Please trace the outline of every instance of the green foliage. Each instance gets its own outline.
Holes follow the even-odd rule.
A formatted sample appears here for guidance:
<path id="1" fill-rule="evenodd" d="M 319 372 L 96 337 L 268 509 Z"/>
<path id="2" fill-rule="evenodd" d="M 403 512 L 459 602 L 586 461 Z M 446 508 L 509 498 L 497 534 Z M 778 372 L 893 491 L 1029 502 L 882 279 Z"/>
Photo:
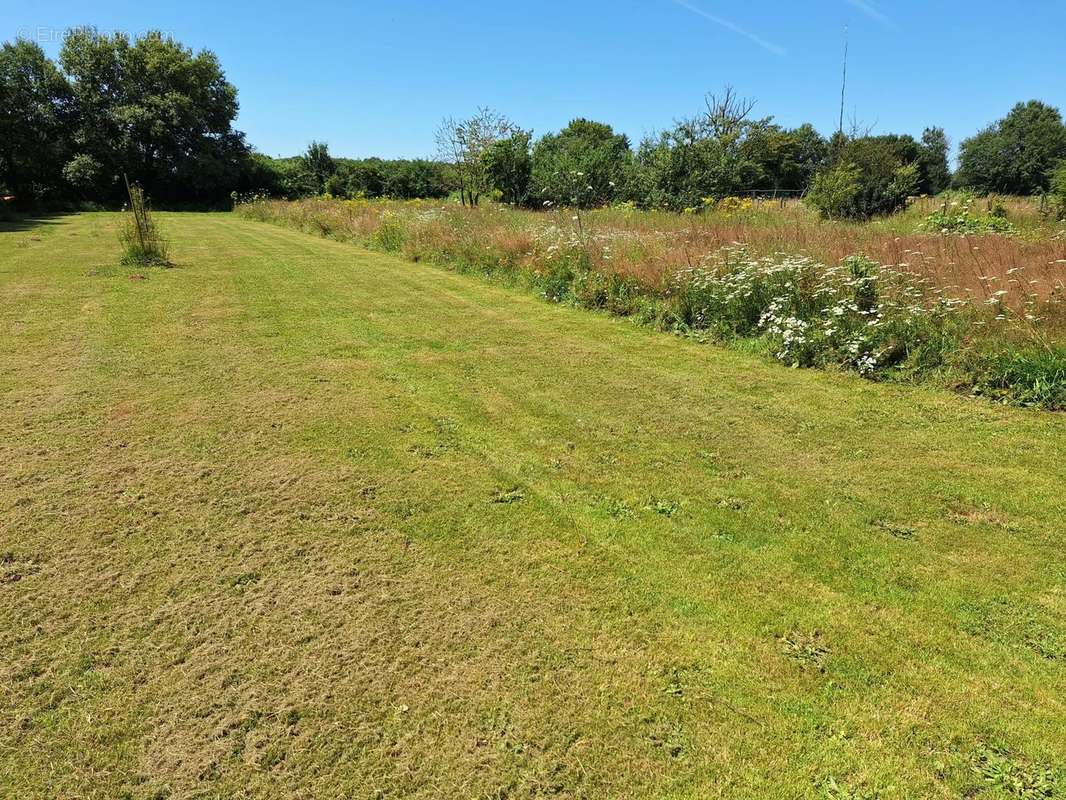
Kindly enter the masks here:
<path id="1" fill-rule="evenodd" d="M 384 160 L 376 158 L 359 160 L 340 159 L 336 176 L 339 186 L 329 192 L 335 196 L 360 197 L 368 198 L 387 197 L 395 199 L 438 198 L 446 196 L 449 191 L 449 183 L 444 166 L 439 163 L 420 159 L 412 160 Z"/>
<path id="2" fill-rule="evenodd" d="M 444 166 L 438 163 L 422 159 L 382 161 L 384 178 L 382 196 L 398 199 L 437 198 L 446 196 L 450 192 L 449 181 Z M 359 192 L 358 186 L 349 181 L 347 194 L 351 197 L 357 196 Z M 364 191 L 364 196 L 373 196 Z"/>
<path id="3" fill-rule="evenodd" d="M 493 187 L 488 170 L 487 153 L 497 141 L 510 137 L 518 128 L 503 115 L 489 108 L 482 107 L 471 117 L 459 120 L 449 117 L 442 121 L 436 133 L 436 139 L 439 159 L 453 167 L 461 201 L 464 205 L 477 206 L 482 195 L 491 191 Z"/>
<path id="4" fill-rule="evenodd" d="M 917 190 L 920 194 L 936 195 L 948 188 L 951 183 L 951 173 L 948 160 L 949 142 L 944 130 L 939 127 L 929 127 L 923 131 L 917 160 L 919 168 L 919 182 Z"/>
<path id="5" fill-rule="evenodd" d="M 294 199 L 326 193 L 334 197 L 347 198 L 369 198 L 388 197 L 396 199 L 437 198 L 446 196 L 450 190 L 450 182 L 444 164 L 425 160 L 398 160 L 329 158 L 334 166 L 330 173 L 328 166 L 315 173 L 306 154 L 300 157 L 275 159 L 259 154 L 253 154 L 249 157 L 238 195 L 255 194 Z"/>
<path id="6" fill-rule="evenodd" d="M 815 175 L 810 188 L 803 201 L 817 210 L 825 217 L 831 219 L 842 219 L 851 216 L 855 210 L 860 188 L 861 171 L 854 163 L 842 162 Z"/>
<path id="7" fill-rule="evenodd" d="M 509 136 L 493 143 L 484 154 L 485 166 L 492 186 L 500 192 L 503 200 L 512 205 L 520 205 L 525 203 L 529 197 L 533 162 L 530 148 L 531 132 L 518 129 Z"/>
<path id="8" fill-rule="evenodd" d="M 630 196 L 642 206 L 679 210 L 705 208 L 707 198 L 717 200 L 751 190 L 780 190 L 799 191 L 807 188 L 815 174 L 826 166 L 830 145 L 809 123 L 790 130 L 771 123 L 769 118 L 756 119 L 749 116 L 755 103 L 737 98 L 728 87 L 722 96 L 708 96 L 705 111 L 691 118 L 679 121 L 673 127 L 643 141 L 638 152 L 637 169 L 628 186 Z"/>
<path id="9" fill-rule="evenodd" d="M 94 187 L 98 185 L 101 177 L 103 168 L 99 161 L 91 155 L 80 153 L 67 162 L 62 171 L 63 177 L 75 190 L 84 195 L 91 195 Z"/>
<path id="10" fill-rule="evenodd" d="M 287 159 L 270 160 L 270 166 L 273 170 L 277 188 L 282 196 L 292 198 L 317 195 L 320 189 L 313 175 L 309 172 L 303 159 L 299 157 Z"/>
<path id="11" fill-rule="evenodd" d="M 533 192 L 538 202 L 556 205 L 566 205 L 587 208 L 608 204 L 621 195 L 632 158 L 629 141 L 625 135 L 615 133 L 609 125 L 584 119 L 574 119 L 560 133 L 544 135 L 535 145 L 532 156 L 532 176 Z M 576 182 L 571 177 L 580 178 Z"/>
<path id="12" fill-rule="evenodd" d="M 912 151 L 908 144 L 913 144 L 913 140 L 907 137 L 900 142 L 901 137 L 868 137 L 852 140 L 844 149 L 845 157 L 854 161 L 861 168 L 860 191 L 852 217 L 867 218 L 875 215 L 891 213 L 903 207 L 909 197 L 917 193 L 919 176 L 916 160 L 910 158 Z"/>
<path id="13" fill-rule="evenodd" d="M 932 212 L 922 221 L 921 228 L 925 231 L 964 235 L 993 233 L 1010 234 L 1015 233 L 1015 227 L 1002 213 L 998 213 L 994 210 L 986 214 L 976 214 L 972 208 L 977 199 L 972 194 L 962 192 L 945 194 L 941 207 Z"/>
<path id="14" fill-rule="evenodd" d="M 1059 220 L 1066 219 L 1066 160 L 1062 160 L 1053 173 L 1050 182 L 1049 193 L 1054 210 Z"/>
<path id="15" fill-rule="evenodd" d="M 679 211 L 701 207 L 704 198 L 718 199 L 733 194 L 753 181 L 758 173 L 755 163 L 745 156 L 729 151 L 719 142 L 703 134 L 699 129 L 699 125 L 690 120 L 679 122 L 673 129 L 660 133 L 658 140 L 644 139 L 638 153 L 638 158 L 647 186 L 640 199 L 643 206 Z"/>
<path id="16" fill-rule="evenodd" d="M 751 186 L 738 188 L 799 191 L 808 187 L 817 171 L 824 166 L 828 155 L 828 142 L 808 122 L 797 128 L 786 130 L 777 125 L 768 125 L 756 128 L 741 146 L 745 156 L 756 166 L 758 173 Z"/>
<path id="17" fill-rule="evenodd" d="M 602 309 L 619 316 L 628 316 L 635 313 L 639 305 L 640 288 L 634 280 L 617 274 L 588 269 L 582 269 L 574 274 L 569 287 L 569 293 L 579 305 L 592 309 Z"/>
<path id="18" fill-rule="evenodd" d="M 160 33 L 150 33 L 133 41 L 121 33 L 110 35 L 86 28 L 71 31 L 64 40 L 59 60 L 71 83 L 73 104 L 70 137 L 74 149 L 67 174 L 78 180 L 81 192 L 116 202 L 125 192 L 119 177 L 124 173 L 148 190 L 158 200 L 219 200 L 238 184 L 247 151 L 242 135 L 230 127 L 237 113 L 236 89 L 226 80 L 216 56 L 208 50 L 196 53 Z M 86 169 L 93 162 L 99 169 Z"/>
<path id="19" fill-rule="evenodd" d="M 1010 404 L 1042 407 L 1053 410 L 1066 410 L 1066 346 L 1035 344 L 1027 347 L 1002 347 L 989 352 L 976 352 L 969 357 L 970 384 L 974 393 Z"/>
<path id="20" fill-rule="evenodd" d="M 323 194 L 327 188 L 327 184 L 336 172 L 337 168 L 336 164 L 329 152 L 328 146 L 325 142 L 312 141 L 308 146 L 305 152 L 300 157 L 300 164 L 310 183 L 315 189 L 314 194 Z"/>
<path id="21" fill-rule="evenodd" d="M 596 188 L 590 181 L 590 175 L 576 168 L 569 168 L 539 174 L 536 193 L 537 197 L 544 198 L 541 202 L 542 207 L 563 206 L 578 210 L 589 209 L 598 205 Z M 580 226 L 581 215 L 575 217 Z"/>
<path id="22" fill-rule="evenodd" d="M 921 152 L 917 144 L 910 136 L 887 135 L 852 138 L 841 136 L 834 137 L 833 148 L 834 165 L 816 176 L 806 201 L 828 218 L 867 219 L 875 215 L 892 213 L 905 206 L 908 198 L 915 194 L 920 184 L 920 171 L 917 159 Z"/>
<path id="23" fill-rule="evenodd" d="M 643 191 L 639 199 L 643 205 L 678 210 L 700 208 L 708 197 L 717 200 L 754 186 L 762 176 L 761 156 L 769 119 L 749 119 L 754 102 L 738 98 L 728 87 L 722 96 L 708 95 L 705 111 L 691 118 L 677 122 L 674 127 L 661 133 L 657 138 L 646 138 L 639 149 L 638 160 L 642 173 Z"/>
<path id="24" fill-rule="evenodd" d="M 123 247 L 122 264 L 134 266 L 168 266 L 168 242 L 161 232 L 148 205 L 141 186 L 126 182 L 129 203 L 123 217 L 119 233 L 120 241 Z"/>
<path id="25" fill-rule="evenodd" d="M 1052 769 L 1039 765 L 1033 765 L 1018 759 L 1003 750 L 982 745 L 977 748 L 972 757 L 972 769 L 985 787 L 1001 791 L 1005 796 L 1022 800 L 1042 800 L 1056 797 L 1057 782 Z"/>
<path id="26" fill-rule="evenodd" d="M 1066 127 L 1058 109 L 1033 99 L 1015 106 L 1006 117 L 961 143 L 959 159 L 960 166 L 956 178 L 958 185 L 979 191 L 1012 194 L 1033 194 L 1048 189 L 1051 171 L 1060 160 L 1066 159 Z"/>
<path id="27" fill-rule="evenodd" d="M 21 201 L 43 199 L 63 186 L 62 167 L 69 153 L 70 141 L 67 133 L 69 128 L 71 92 L 66 79 L 36 43 L 20 40 L 13 43 L 4 43 L 0 49 L 0 191 L 15 195 Z"/>

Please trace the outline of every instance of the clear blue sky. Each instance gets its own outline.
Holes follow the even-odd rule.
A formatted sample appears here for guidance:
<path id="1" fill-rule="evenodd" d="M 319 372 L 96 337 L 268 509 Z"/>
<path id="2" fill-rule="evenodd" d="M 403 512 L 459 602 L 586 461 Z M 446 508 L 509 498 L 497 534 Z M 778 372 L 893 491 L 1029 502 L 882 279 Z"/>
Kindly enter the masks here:
<path id="1" fill-rule="evenodd" d="M 490 105 L 537 134 L 558 129 L 578 114 L 610 123 L 634 140 L 700 109 L 704 93 L 731 83 L 741 95 L 758 99 L 757 112 L 790 126 L 809 120 L 826 134 L 837 128 L 843 29 L 849 27 L 850 52 L 846 114 L 879 132 L 919 133 L 928 124 L 942 125 L 954 144 L 1003 114 L 1018 100 L 1040 98 L 1066 111 L 1066 0 L 1025 0 L 1018 2 L 911 0 L 747 0 L 654 0 L 483 2 L 393 0 L 389 2 L 205 2 L 166 0 L 16 3 L 0 0 L 5 7 L 0 38 L 11 39 L 22 32 L 56 54 L 62 28 L 90 23 L 102 30 L 162 29 L 195 49 L 214 49 L 240 96 L 239 126 L 258 150 L 272 155 L 297 153 L 313 138 L 327 141 L 335 155 L 399 157 L 432 155 L 434 129 L 443 115 L 466 115 L 480 105 Z"/>

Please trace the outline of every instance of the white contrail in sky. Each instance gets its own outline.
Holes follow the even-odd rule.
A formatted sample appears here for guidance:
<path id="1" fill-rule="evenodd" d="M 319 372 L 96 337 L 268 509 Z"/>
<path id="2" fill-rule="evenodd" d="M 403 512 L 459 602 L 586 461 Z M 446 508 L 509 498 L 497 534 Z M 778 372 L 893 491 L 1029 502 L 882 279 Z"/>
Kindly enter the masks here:
<path id="1" fill-rule="evenodd" d="M 728 20 L 709 13 L 683 0 L 673 0 L 674 3 L 724 28 L 748 39 L 764 49 L 778 56 L 786 55 L 785 49 L 756 35 L 749 32 L 732 22 Z"/>
<path id="2" fill-rule="evenodd" d="M 850 5 L 885 26 L 893 30 L 898 30 L 896 23 L 887 15 L 879 10 L 873 3 L 866 0 L 844 0 Z"/>

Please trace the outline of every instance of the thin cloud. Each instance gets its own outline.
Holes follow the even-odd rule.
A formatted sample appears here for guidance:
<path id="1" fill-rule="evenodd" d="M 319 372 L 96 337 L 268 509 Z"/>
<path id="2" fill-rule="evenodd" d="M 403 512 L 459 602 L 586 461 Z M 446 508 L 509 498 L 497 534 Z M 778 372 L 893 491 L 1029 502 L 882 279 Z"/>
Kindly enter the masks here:
<path id="1" fill-rule="evenodd" d="M 677 5 L 726 29 L 748 39 L 769 52 L 779 56 L 785 56 L 787 51 L 783 48 L 756 35 L 749 32 L 732 22 L 707 12 L 682 0 L 671 0 Z"/>
<path id="2" fill-rule="evenodd" d="M 857 9 L 867 16 L 888 28 L 894 30 L 898 30 L 896 23 L 887 15 L 879 10 L 873 3 L 866 0 L 845 0 L 848 4 Z"/>

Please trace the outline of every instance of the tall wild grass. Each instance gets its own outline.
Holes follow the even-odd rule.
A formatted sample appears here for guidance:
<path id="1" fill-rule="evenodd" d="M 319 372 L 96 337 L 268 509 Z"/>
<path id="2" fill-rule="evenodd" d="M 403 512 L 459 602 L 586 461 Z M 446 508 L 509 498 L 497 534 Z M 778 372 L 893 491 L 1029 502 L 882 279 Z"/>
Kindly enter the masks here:
<path id="1" fill-rule="evenodd" d="M 899 219 L 863 224 L 819 222 L 797 204 L 728 203 L 698 215 L 681 215 L 615 207 L 589 212 L 570 211 L 532 212 L 491 204 L 472 209 L 441 201 L 348 201 L 313 199 L 292 202 L 254 199 L 236 207 L 243 216 L 288 226 L 523 286 L 553 300 L 635 317 L 659 328 L 722 341 L 747 341 L 785 364 L 854 370 L 870 379 L 933 380 L 1005 402 L 1066 409 L 1066 313 L 1066 236 L 945 235 L 902 231 Z"/>

